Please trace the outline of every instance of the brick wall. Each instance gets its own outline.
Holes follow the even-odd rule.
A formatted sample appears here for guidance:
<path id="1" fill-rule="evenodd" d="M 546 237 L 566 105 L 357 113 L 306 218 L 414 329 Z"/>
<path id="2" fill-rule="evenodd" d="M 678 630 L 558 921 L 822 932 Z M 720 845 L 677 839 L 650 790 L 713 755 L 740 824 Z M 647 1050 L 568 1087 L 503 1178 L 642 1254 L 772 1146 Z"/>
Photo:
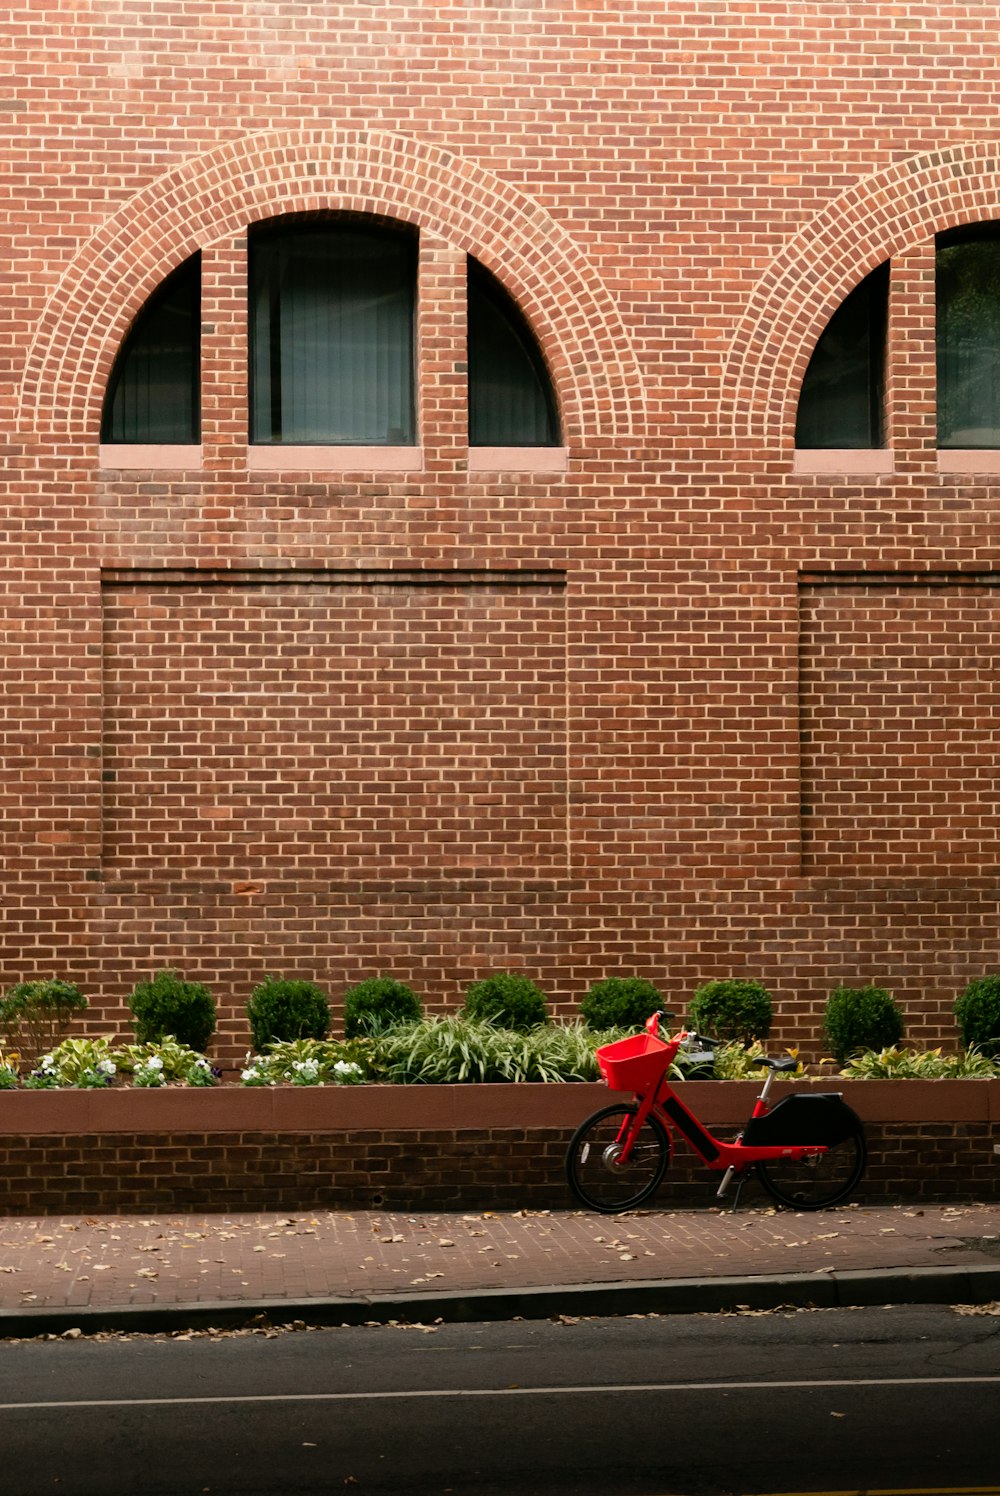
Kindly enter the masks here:
<path id="1" fill-rule="evenodd" d="M 269 969 L 319 978 L 338 1002 L 347 982 L 390 969 L 443 1008 L 484 970 L 515 966 L 537 975 L 566 1013 L 595 976 L 638 971 L 682 1000 L 711 975 L 757 975 L 776 992 L 779 1040 L 815 1045 L 824 997 L 839 981 L 885 981 L 903 1001 L 914 1041 L 954 1042 L 951 1003 L 969 978 L 1000 967 L 993 737 L 999 457 L 939 460 L 934 433 L 933 234 L 1000 213 L 995 122 L 1000 55 L 994 6 L 701 0 L 515 4 L 155 5 L 125 0 L 66 9 L 33 1 L 8 8 L 5 57 L 0 383 L 2 573 L 0 983 L 51 972 L 77 979 L 93 1001 L 92 1031 L 120 1027 L 135 978 L 168 963 L 210 982 L 224 1006 L 218 1053 L 232 1061 L 248 1042 L 242 1003 Z M 246 230 L 274 214 L 327 209 L 390 215 L 419 231 L 419 451 L 407 469 L 338 466 L 327 451 L 266 470 L 247 443 Z M 102 393 L 122 336 L 155 285 L 193 251 L 203 256 L 202 446 L 135 465 L 98 444 Z M 470 252 L 503 281 L 535 328 L 558 396 L 567 452 L 563 465 L 478 468 L 465 443 L 464 256 Z M 869 269 L 891 260 L 887 462 L 808 472 L 793 454 L 795 399 L 811 351 L 830 313 Z"/>
<path id="2" fill-rule="evenodd" d="M 491 1129 L 479 1131 L 433 1130 L 338 1133 L 121 1133 L 0 1139 L 0 1167 L 6 1184 L 0 1213 L 49 1215 L 174 1209 L 200 1211 L 382 1207 L 399 1210 L 575 1208 L 564 1179 L 563 1162 L 569 1134 L 563 1129 Z M 854 1199 L 863 1204 L 999 1198 L 1000 1187 L 993 1150 L 996 1123 L 960 1122 L 866 1124 L 870 1164 Z M 656 1196 L 656 1207 L 713 1205 L 718 1180 L 683 1146 Z M 757 1184 L 747 1183 L 746 1198 L 761 1198 Z"/>

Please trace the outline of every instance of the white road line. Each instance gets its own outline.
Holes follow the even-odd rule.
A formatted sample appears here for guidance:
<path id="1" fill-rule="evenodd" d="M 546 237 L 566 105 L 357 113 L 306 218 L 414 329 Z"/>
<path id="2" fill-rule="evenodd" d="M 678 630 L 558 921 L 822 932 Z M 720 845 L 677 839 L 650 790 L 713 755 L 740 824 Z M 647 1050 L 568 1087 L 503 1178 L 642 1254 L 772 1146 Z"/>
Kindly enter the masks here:
<path id="1" fill-rule="evenodd" d="M 610 1394 L 799 1390 L 835 1389 L 848 1391 L 859 1388 L 888 1387 L 941 1387 L 1000 1384 L 1000 1374 L 962 1377 L 914 1378 L 825 1379 L 806 1381 L 665 1382 L 632 1384 L 539 1385 L 492 1388 L 416 1389 L 411 1390 L 247 1395 L 216 1395 L 168 1398 L 96 1399 L 1 1403 L 0 1412 L 137 1407 L 168 1407 L 203 1405 L 378 1401 L 410 1399 L 601 1395 Z"/>

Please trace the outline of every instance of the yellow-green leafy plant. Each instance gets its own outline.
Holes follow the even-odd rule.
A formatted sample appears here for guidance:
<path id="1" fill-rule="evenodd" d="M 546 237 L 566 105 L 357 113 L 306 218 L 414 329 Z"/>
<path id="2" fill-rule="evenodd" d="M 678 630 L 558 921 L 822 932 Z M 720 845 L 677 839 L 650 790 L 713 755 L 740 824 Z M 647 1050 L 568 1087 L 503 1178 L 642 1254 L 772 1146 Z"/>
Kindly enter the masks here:
<path id="1" fill-rule="evenodd" d="M 169 1036 L 157 1042 L 124 1045 L 114 1051 L 113 1056 L 122 1074 L 130 1077 L 133 1085 L 139 1088 L 159 1088 L 171 1085 L 184 1085 L 200 1087 L 215 1085 L 219 1074 L 204 1056 Z"/>
<path id="2" fill-rule="evenodd" d="M 16 1089 L 20 1083 L 19 1070 L 20 1057 L 17 1052 L 5 1050 L 0 1044 L 0 1090 Z"/>
<path id="3" fill-rule="evenodd" d="M 840 1073 L 845 1077 L 857 1079 L 896 1079 L 917 1078 L 924 1079 L 957 1078 L 984 1079 L 1000 1076 L 1000 1064 L 974 1048 L 956 1053 L 944 1053 L 941 1048 L 923 1051 L 895 1046 L 888 1046 L 879 1051 L 866 1051 L 849 1059 Z"/>
<path id="4" fill-rule="evenodd" d="M 110 1042 L 107 1038 L 66 1039 L 38 1060 L 38 1064 L 24 1080 L 23 1085 L 29 1089 L 50 1089 L 66 1087 L 99 1089 L 108 1087 L 117 1076 L 118 1068 Z"/>
<path id="5" fill-rule="evenodd" d="M 715 1078 L 724 1080 L 763 1079 L 767 1069 L 754 1061 L 765 1054 L 765 1049 L 760 1041 L 754 1041 L 748 1046 L 738 1043 L 731 1043 L 718 1047 L 715 1051 Z M 784 1056 L 796 1059 L 795 1069 L 777 1073 L 776 1080 L 793 1080 L 802 1078 L 806 1073 L 797 1048 L 791 1048 L 784 1051 Z"/>
<path id="6" fill-rule="evenodd" d="M 241 1075 L 242 1085 L 253 1087 L 284 1085 L 307 1086 L 346 1085 L 360 1084 L 369 1078 L 372 1070 L 372 1040 L 362 1038 L 340 1042 L 307 1038 L 270 1043 L 262 1055 L 248 1054 Z"/>

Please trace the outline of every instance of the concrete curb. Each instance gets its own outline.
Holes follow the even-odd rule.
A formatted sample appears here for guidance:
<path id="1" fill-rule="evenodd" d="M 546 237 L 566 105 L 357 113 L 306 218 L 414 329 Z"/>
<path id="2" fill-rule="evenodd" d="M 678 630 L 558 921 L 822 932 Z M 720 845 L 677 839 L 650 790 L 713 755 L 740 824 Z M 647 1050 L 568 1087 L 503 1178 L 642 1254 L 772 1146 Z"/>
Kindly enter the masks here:
<path id="1" fill-rule="evenodd" d="M 1000 1265 L 962 1268 L 904 1268 L 747 1277 L 655 1280 L 627 1283 L 573 1284 L 542 1288 L 462 1290 L 423 1296 L 411 1294 L 297 1299 L 285 1298 L 161 1305 L 84 1306 L 0 1311 L 0 1339 L 26 1338 L 78 1329 L 84 1332 L 159 1333 L 245 1327 L 262 1315 L 275 1326 L 302 1320 L 308 1326 L 383 1324 L 395 1320 L 411 1323 L 462 1322 L 551 1318 L 559 1315 L 604 1316 L 649 1313 L 664 1314 L 716 1313 L 745 1308 L 761 1310 L 794 1307 L 827 1308 L 940 1303 L 981 1304 L 1000 1300 Z"/>

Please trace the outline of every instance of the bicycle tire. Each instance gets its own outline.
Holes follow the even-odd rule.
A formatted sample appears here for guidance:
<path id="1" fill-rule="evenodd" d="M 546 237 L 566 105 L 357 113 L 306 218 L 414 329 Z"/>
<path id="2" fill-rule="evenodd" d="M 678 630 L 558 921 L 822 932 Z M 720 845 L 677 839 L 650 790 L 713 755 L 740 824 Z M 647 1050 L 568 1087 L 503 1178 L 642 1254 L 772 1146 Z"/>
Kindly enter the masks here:
<path id="1" fill-rule="evenodd" d="M 858 1123 L 843 1140 L 827 1150 L 824 1155 L 813 1155 L 796 1161 L 784 1158 L 756 1163 L 755 1168 L 758 1179 L 774 1200 L 786 1208 L 808 1211 L 821 1209 L 838 1204 L 852 1193 L 863 1175 L 867 1158 L 866 1142 L 862 1126 Z"/>
<path id="2" fill-rule="evenodd" d="M 647 1115 L 626 1165 L 622 1168 L 616 1166 L 615 1151 L 618 1147 L 617 1139 L 626 1120 L 637 1113 L 637 1105 L 618 1104 L 606 1107 L 585 1120 L 575 1132 L 567 1150 L 565 1165 L 569 1186 L 576 1199 L 586 1208 L 605 1214 L 614 1214 L 634 1208 L 654 1194 L 662 1181 L 670 1160 L 671 1148 L 669 1135 L 657 1118 Z"/>

